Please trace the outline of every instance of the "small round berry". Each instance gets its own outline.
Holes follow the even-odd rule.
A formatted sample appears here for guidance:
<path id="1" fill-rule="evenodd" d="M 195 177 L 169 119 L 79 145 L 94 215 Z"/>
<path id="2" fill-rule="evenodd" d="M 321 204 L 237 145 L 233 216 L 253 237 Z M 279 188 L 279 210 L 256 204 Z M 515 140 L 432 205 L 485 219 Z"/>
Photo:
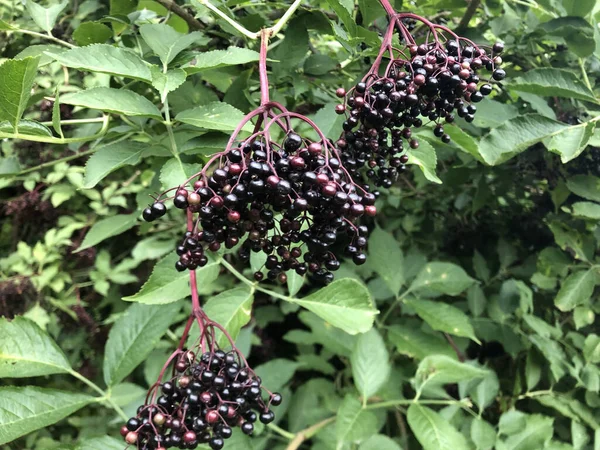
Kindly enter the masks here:
<path id="1" fill-rule="evenodd" d="M 248 422 L 244 422 L 241 426 L 241 429 L 243 433 L 247 435 L 251 435 L 252 434 L 254 430 L 254 426 L 253 424 Z"/>
<path id="2" fill-rule="evenodd" d="M 210 440 L 209 445 L 212 450 L 219 450 L 223 448 L 224 444 L 224 443 L 223 439 L 215 437 Z"/>
<path id="3" fill-rule="evenodd" d="M 177 195 L 174 199 L 174 204 L 177 208 L 182 209 L 184 209 L 188 207 L 188 204 L 187 197 L 186 197 L 182 195 Z"/>
<path id="4" fill-rule="evenodd" d="M 197 437 L 195 432 L 193 431 L 187 431 L 183 436 L 183 441 L 188 444 L 194 442 L 195 442 Z"/>
<path id="5" fill-rule="evenodd" d="M 271 404 L 275 406 L 279 406 L 282 402 L 282 398 L 281 394 L 274 392 L 271 396 Z"/>
<path id="6" fill-rule="evenodd" d="M 500 42 L 496 42 L 493 46 L 493 52 L 496 54 L 502 53 L 504 50 L 504 44 Z"/>
<path id="7" fill-rule="evenodd" d="M 131 431 L 125 436 L 125 440 L 127 443 L 128 444 L 132 445 L 136 443 L 138 439 L 138 433 Z"/>
<path id="8" fill-rule="evenodd" d="M 163 425 L 166 421 L 166 417 L 161 413 L 158 413 L 153 416 L 152 420 L 154 424 L 159 426 Z"/>
<path id="9" fill-rule="evenodd" d="M 354 264 L 359 265 L 361 265 L 365 263 L 366 261 L 366 255 L 363 253 L 357 253 L 355 254 L 354 254 L 352 259 L 353 259 Z"/>
<path id="10" fill-rule="evenodd" d="M 416 139 L 412 139 L 409 144 L 412 149 L 417 149 L 419 147 L 419 143 Z"/>
<path id="11" fill-rule="evenodd" d="M 336 91 L 336 96 L 340 98 L 342 98 L 346 95 L 346 91 L 345 89 L 340 87 Z"/>
<path id="12" fill-rule="evenodd" d="M 301 136 L 296 133 L 292 132 L 290 132 L 287 136 L 285 140 L 283 145 L 286 151 L 289 152 L 293 152 L 298 150 L 301 146 L 303 141 L 301 137 Z"/>
<path id="13" fill-rule="evenodd" d="M 147 222 L 151 222 L 155 220 L 156 218 L 154 214 L 152 209 L 149 207 L 148 207 L 143 210 L 143 215 L 142 213 L 143 219 Z"/>
<path id="14" fill-rule="evenodd" d="M 502 69 L 497 69 L 493 71 L 492 77 L 497 81 L 502 81 L 506 76 L 506 72 Z"/>
<path id="15" fill-rule="evenodd" d="M 271 411 L 267 411 L 262 413 L 261 413 L 259 418 L 261 423 L 266 424 L 267 424 L 271 423 L 274 419 L 275 417 L 273 412 Z"/>
<path id="16" fill-rule="evenodd" d="M 167 209 L 163 202 L 156 202 L 152 204 L 151 209 L 155 217 L 159 218 L 163 216 L 164 216 L 167 211 Z"/>
<path id="17" fill-rule="evenodd" d="M 342 104 L 338 104 L 337 106 L 336 104 L 335 110 L 336 114 L 340 114 L 338 115 L 344 114 L 344 113 L 346 109 L 344 105 Z"/>
<path id="18" fill-rule="evenodd" d="M 125 425 L 120 428 L 120 432 L 121 436 L 125 437 L 129 432 L 130 431 Z"/>

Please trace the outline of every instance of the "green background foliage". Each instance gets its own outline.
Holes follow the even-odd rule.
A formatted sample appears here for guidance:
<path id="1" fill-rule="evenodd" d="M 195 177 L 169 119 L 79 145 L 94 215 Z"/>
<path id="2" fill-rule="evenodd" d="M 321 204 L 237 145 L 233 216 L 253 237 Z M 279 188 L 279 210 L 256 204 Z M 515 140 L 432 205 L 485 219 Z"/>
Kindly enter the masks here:
<path id="1" fill-rule="evenodd" d="M 445 127 L 453 142 L 441 144 L 427 126 L 417 132 L 422 145 L 410 154 L 412 168 L 389 190 L 381 193 L 365 266 L 344 263 L 333 284 L 323 287 L 291 274 L 285 287 L 253 283 L 250 268 L 241 268 L 230 254 L 220 253 L 198 272 L 201 299 L 208 314 L 226 327 L 268 387 L 285 395 L 274 425 L 258 428 L 253 439 L 236 431 L 227 449 L 404 450 L 600 450 L 600 329 L 598 325 L 600 270 L 600 146 L 598 84 L 600 77 L 600 4 L 592 0 L 470 0 L 399 1 L 395 6 L 447 25 L 479 43 L 504 42 L 508 77 L 479 107 L 474 123 Z M 117 430 L 125 417 L 132 416 L 176 343 L 190 308 L 188 275 L 175 272 L 173 249 L 183 228 L 183 218 L 173 210 L 159 223 L 146 224 L 139 217 L 151 194 L 179 184 L 226 144 L 229 133 L 260 100 L 257 69 L 258 45 L 197 0 L 168 11 L 170 0 L 0 1 L 0 250 L 0 449 L 123 449 Z M 328 137 L 335 139 L 341 131 L 341 118 L 333 113 L 336 87 L 348 88 L 366 72 L 379 47 L 378 32 L 387 26 L 384 12 L 376 0 L 306 0 L 271 43 L 269 66 L 271 98 L 314 119 Z M 252 31 L 271 25 L 290 5 L 274 2 L 243 3 L 232 1 L 211 6 Z"/>

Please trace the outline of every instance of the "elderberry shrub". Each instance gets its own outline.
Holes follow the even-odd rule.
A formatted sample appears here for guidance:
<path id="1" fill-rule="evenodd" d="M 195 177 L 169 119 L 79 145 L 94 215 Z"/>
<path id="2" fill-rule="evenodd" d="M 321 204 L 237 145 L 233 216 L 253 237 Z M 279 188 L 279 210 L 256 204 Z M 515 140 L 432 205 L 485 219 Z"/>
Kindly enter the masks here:
<path id="1" fill-rule="evenodd" d="M 342 163 L 353 174 L 365 166 L 364 174 L 377 186 L 390 187 L 409 160 L 408 150 L 418 148 L 419 144 L 413 133 L 413 129 L 433 122 L 433 134 L 447 144 L 452 140 L 445 130 L 445 125 L 455 122 L 455 114 L 469 122 L 473 121 L 477 109 L 476 104 L 493 91 L 491 80 L 500 81 L 507 75 L 501 68 L 503 45 L 497 42 L 488 52 L 470 41 L 456 35 L 446 28 L 413 15 L 398 14 L 391 22 L 374 65 L 364 78 L 347 93 L 341 88 L 336 92 L 339 97 L 345 97 L 345 102 L 336 107 L 336 112 L 347 116 L 343 124 L 344 131 L 336 144 L 342 151 Z M 426 42 L 417 45 L 406 23 L 407 19 L 420 21 L 430 30 Z M 392 47 L 391 40 L 396 26 L 405 47 L 401 50 Z M 391 60 L 381 76 L 380 63 L 386 54 Z M 486 79 L 479 73 L 484 70 L 492 75 Z"/>
<path id="2" fill-rule="evenodd" d="M 261 379 L 246 366 L 245 362 L 235 350 L 227 353 L 221 350 L 204 352 L 198 359 L 192 351 L 184 351 L 174 364 L 174 374 L 171 378 L 156 385 L 149 393 L 151 402 L 139 407 L 136 416 L 129 419 L 121 429 L 121 433 L 127 444 L 141 450 L 161 450 L 171 448 L 194 449 L 203 444 L 207 444 L 212 450 L 218 450 L 224 447 L 224 442 L 233 434 L 233 428 L 238 427 L 246 434 L 252 434 L 256 420 L 268 424 L 274 420 L 274 414 L 270 408 L 281 404 L 282 398 L 279 393 L 270 393 L 266 402 L 262 397 Z"/>
<path id="3" fill-rule="evenodd" d="M 336 149 L 309 120 L 297 114 L 284 112 L 271 120 L 262 131 L 226 150 L 213 160 L 219 164 L 214 168 L 209 164 L 193 177 L 191 187 L 182 186 L 175 191 L 174 206 L 186 210 L 195 219 L 193 228 L 186 232 L 176 250 L 179 257 L 175 268 L 180 271 L 193 270 L 208 263 L 207 251 L 216 252 L 224 245 L 228 250 L 238 246 L 238 255 L 242 261 L 248 262 L 253 251 L 267 254 L 265 265 L 268 280 L 285 283 L 287 279 L 286 271 L 293 270 L 300 275 L 308 273 L 317 281 L 327 284 L 333 280 L 333 272 L 339 268 L 342 254 L 350 256 L 355 264 L 366 262 L 367 227 L 359 223 L 363 217 L 371 217 L 376 214 L 375 195 L 369 191 L 369 186 L 356 184 L 349 172 L 343 165 Z M 301 136 L 288 125 L 291 118 L 298 118 L 312 126 L 321 138 L 314 141 Z M 153 220 L 165 214 L 165 204 L 159 200 L 144 211 L 145 220 Z M 274 140 L 268 132 L 270 126 L 282 127 L 284 133 L 279 141 Z M 253 275 L 258 282 L 264 278 L 263 271 L 258 271 Z"/>

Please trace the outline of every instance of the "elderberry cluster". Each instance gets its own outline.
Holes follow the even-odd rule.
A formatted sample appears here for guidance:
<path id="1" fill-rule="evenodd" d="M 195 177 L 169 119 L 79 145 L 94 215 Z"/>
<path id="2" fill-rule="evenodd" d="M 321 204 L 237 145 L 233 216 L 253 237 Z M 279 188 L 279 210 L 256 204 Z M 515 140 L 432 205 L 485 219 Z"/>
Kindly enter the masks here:
<path id="1" fill-rule="evenodd" d="M 188 210 L 196 219 L 192 230 L 187 231 L 176 251 L 179 257 L 175 268 L 180 271 L 193 270 L 208 263 L 206 251 L 216 252 L 223 246 L 229 249 L 238 246 L 238 255 L 242 261 L 248 262 L 252 252 L 262 252 L 267 255 L 265 265 L 267 279 L 284 283 L 287 279 L 286 271 L 293 270 L 300 275 L 308 273 L 317 281 L 327 284 L 333 280 L 333 274 L 340 266 L 339 258 L 343 254 L 350 256 L 356 265 L 364 263 L 368 229 L 357 222 L 363 217 L 376 215 L 375 195 L 369 191 L 369 186 L 355 184 L 329 141 L 311 141 L 289 130 L 281 143 L 270 140 L 263 134 L 244 141 L 223 154 L 217 167 L 209 174 L 201 172 L 191 188 L 179 187 L 174 198 L 174 205 L 178 208 Z M 164 204 L 158 200 L 144 212 L 144 217 L 153 220 L 163 214 Z M 264 278 L 263 271 L 258 271 L 253 274 L 258 282 Z"/>
<path id="2" fill-rule="evenodd" d="M 492 92 L 491 80 L 482 79 L 479 72 L 484 69 L 491 73 L 491 79 L 498 81 L 503 80 L 507 74 L 500 67 L 502 60 L 499 55 L 503 50 L 503 44 L 497 43 L 493 46 L 490 53 L 459 37 L 446 39 L 444 43 L 440 42 L 443 26 L 429 24 L 436 33 L 437 39 L 429 43 L 407 45 L 398 58 L 392 58 L 383 76 L 379 75 L 379 65 L 382 55 L 387 51 L 394 53 L 390 43 L 384 41 L 380 55 L 370 72 L 346 94 L 345 89 L 338 89 L 337 96 L 346 98 L 345 103 L 336 106 L 336 113 L 348 115 L 343 124 L 344 131 L 336 144 L 342 151 L 342 163 L 353 173 L 366 165 L 365 175 L 377 186 L 390 187 L 408 160 L 407 152 L 420 146 L 411 129 L 421 127 L 427 123 L 434 123 L 433 133 L 445 143 L 449 143 L 451 139 L 444 129 L 444 123 L 449 124 L 455 122 L 455 114 L 471 123 L 477 110 L 476 104 Z M 402 24 L 404 33 L 409 36 L 407 28 Z"/>
<path id="3" fill-rule="evenodd" d="M 225 440 L 231 437 L 234 427 L 240 427 L 244 434 L 252 434 L 257 419 L 266 425 L 274 420 L 274 414 L 269 408 L 281 404 L 282 398 L 280 394 L 272 393 L 266 402 L 262 397 L 261 380 L 240 359 L 239 355 L 234 351 L 228 353 L 219 350 L 212 352 L 204 352 L 197 361 L 193 352 L 189 351 L 183 353 L 174 366 L 175 376 L 156 387 L 161 395 L 152 403 L 138 407 L 137 416 L 129 419 L 126 425 L 121 428 L 121 433 L 127 443 L 139 450 L 164 450 L 169 448 L 194 449 L 203 444 L 208 444 L 211 449 L 218 450 L 223 448 Z"/>

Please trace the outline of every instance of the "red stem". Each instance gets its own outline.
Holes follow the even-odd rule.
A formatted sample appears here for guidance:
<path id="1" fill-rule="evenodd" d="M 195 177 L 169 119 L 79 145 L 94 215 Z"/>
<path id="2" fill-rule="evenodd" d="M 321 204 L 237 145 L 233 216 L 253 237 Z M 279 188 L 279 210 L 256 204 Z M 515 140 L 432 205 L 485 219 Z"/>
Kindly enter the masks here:
<path id="1" fill-rule="evenodd" d="M 269 86 L 268 82 L 266 61 L 267 59 L 267 50 L 270 33 L 269 29 L 263 29 L 261 32 L 261 41 L 259 61 L 259 76 L 260 80 L 261 102 L 261 106 L 265 106 L 269 101 Z"/>
<path id="2" fill-rule="evenodd" d="M 380 0 L 380 2 L 383 7 L 387 13 L 390 17 L 390 18 L 396 14 L 396 12 L 394 8 L 390 3 L 388 0 Z"/>

